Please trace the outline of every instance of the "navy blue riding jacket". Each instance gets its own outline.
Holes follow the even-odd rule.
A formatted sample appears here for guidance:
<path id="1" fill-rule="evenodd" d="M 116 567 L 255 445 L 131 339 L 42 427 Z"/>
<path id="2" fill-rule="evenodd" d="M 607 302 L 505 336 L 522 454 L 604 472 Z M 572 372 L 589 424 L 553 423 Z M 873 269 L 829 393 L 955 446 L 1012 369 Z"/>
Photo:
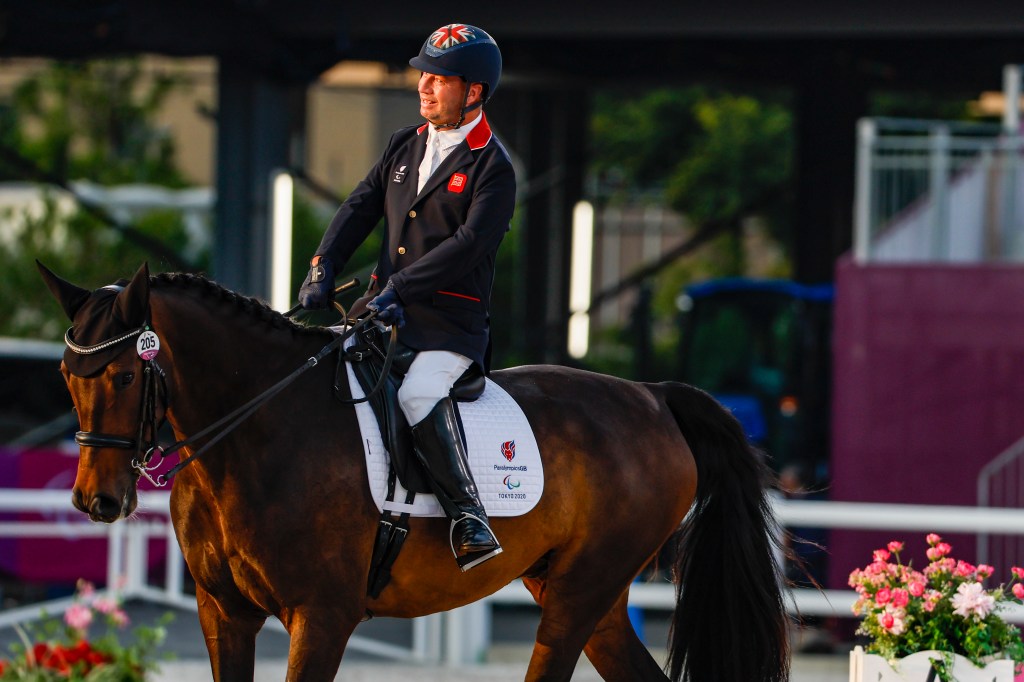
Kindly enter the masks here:
<path id="1" fill-rule="evenodd" d="M 517 183 L 508 153 L 493 134 L 485 117 L 441 163 L 417 195 L 418 170 L 426 151 L 427 125 L 404 128 L 393 134 L 382 156 L 335 214 L 315 254 L 329 258 L 340 270 L 383 216 L 385 232 L 379 259 L 366 294 L 355 303 L 352 313 L 358 315 L 390 280 L 405 306 L 406 325 L 399 330 L 399 340 L 415 350 L 448 350 L 464 355 L 487 372 L 489 352 L 489 311 L 497 248 L 511 224 Z"/>

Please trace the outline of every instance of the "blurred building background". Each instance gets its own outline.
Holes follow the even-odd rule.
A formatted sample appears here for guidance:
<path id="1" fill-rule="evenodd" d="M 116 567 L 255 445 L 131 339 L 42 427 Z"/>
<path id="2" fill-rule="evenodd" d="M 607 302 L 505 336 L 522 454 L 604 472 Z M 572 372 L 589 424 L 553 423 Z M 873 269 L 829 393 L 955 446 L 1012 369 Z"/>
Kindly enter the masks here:
<path id="1" fill-rule="evenodd" d="M 492 31 L 505 54 L 505 78 L 487 113 L 516 164 L 520 192 L 514 224 L 501 253 L 494 319 L 496 367 L 539 361 L 574 364 L 638 380 L 683 379 L 702 384 L 735 410 L 798 495 L 850 500 L 1018 506 L 1024 502 L 1019 419 L 1024 316 L 1024 174 L 1020 173 L 1019 72 L 1005 67 L 1024 63 L 1024 15 L 1004 3 L 902 2 L 844 6 L 802 2 L 769 9 L 751 0 L 713 8 L 649 2 L 629 9 L 607 2 L 588 3 L 586 11 L 544 3 L 475 7 L 454 17 L 410 2 L 345 7 L 316 0 L 219 3 L 109 1 L 73 11 L 65 1 L 5 2 L 0 71 L 0 335 L 58 340 L 66 323 L 32 271 L 37 257 L 74 282 L 95 287 L 132 272 L 146 258 L 154 269 L 196 269 L 244 293 L 270 298 L 271 172 L 284 169 L 296 177 L 291 267 L 293 296 L 329 217 L 379 155 L 393 129 L 417 122 L 415 78 L 405 64 L 438 23 L 462 19 Z M 832 537 L 832 582 L 863 558 L 877 538 L 853 532 Z M 573 300 L 574 248 L 589 228 L 593 246 L 583 255 L 585 291 Z M 378 246 L 371 239 L 344 274 L 366 276 Z M 586 320 L 583 345 L 570 350 L 570 319 Z M 25 418 L 25 430 L 35 429 L 66 408 Z M 573 225 L 581 201 L 592 207 L 590 227 Z M 11 436 L 7 462 L 19 461 L 24 443 Z M 980 487 L 996 479 L 1014 484 L 982 495 Z M 12 382 L 4 395 L 17 402 L 19 385 Z"/>

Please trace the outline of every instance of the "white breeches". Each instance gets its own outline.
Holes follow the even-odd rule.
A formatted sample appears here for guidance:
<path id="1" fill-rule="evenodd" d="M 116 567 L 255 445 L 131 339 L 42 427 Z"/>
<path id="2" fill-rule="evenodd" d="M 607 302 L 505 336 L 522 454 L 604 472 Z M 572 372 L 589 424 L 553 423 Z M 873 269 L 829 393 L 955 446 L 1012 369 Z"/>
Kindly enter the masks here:
<path id="1" fill-rule="evenodd" d="M 413 361 L 398 391 L 398 401 L 410 425 L 415 425 L 424 419 L 441 399 L 448 396 L 453 385 L 471 365 L 471 360 L 459 354 L 449 351 L 420 351 Z"/>

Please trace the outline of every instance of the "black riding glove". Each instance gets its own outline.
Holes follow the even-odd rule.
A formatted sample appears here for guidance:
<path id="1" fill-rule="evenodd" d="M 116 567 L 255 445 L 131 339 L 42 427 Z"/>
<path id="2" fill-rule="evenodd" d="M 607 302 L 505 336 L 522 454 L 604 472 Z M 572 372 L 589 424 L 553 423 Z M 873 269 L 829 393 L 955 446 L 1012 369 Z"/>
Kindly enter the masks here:
<path id="1" fill-rule="evenodd" d="M 388 282 L 380 294 L 370 301 L 366 307 L 370 310 L 377 313 L 376 320 L 385 325 L 400 327 L 405 325 L 404 312 L 404 306 L 392 283 Z"/>
<path id="2" fill-rule="evenodd" d="M 308 310 L 321 310 L 330 307 L 333 297 L 335 273 L 332 262 L 326 257 L 317 255 L 312 258 L 310 270 L 301 287 L 298 294 L 298 301 L 302 308 Z"/>

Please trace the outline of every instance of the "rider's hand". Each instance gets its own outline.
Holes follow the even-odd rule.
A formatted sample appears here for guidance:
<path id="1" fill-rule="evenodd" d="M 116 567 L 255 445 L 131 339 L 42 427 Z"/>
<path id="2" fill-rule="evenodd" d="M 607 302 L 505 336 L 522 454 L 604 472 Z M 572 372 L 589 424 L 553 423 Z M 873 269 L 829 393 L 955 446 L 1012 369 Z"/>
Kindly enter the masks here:
<path id="1" fill-rule="evenodd" d="M 332 263 L 327 257 L 317 255 L 312 258 L 310 270 L 301 287 L 298 294 L 298 301 L 302 308 L 308 310 L 321 310 L 329 307 L 333 298 L 335 271 Z"/>
<path id="2" fill-rule="evenodd" d="M 377 313 L 375 320 L 385 325 L 400 327 L 405 325 L 404 312 L 404 305 L 390 281 L 378 296 L 371 300 L 367 305 L 368 309 Z"/>

